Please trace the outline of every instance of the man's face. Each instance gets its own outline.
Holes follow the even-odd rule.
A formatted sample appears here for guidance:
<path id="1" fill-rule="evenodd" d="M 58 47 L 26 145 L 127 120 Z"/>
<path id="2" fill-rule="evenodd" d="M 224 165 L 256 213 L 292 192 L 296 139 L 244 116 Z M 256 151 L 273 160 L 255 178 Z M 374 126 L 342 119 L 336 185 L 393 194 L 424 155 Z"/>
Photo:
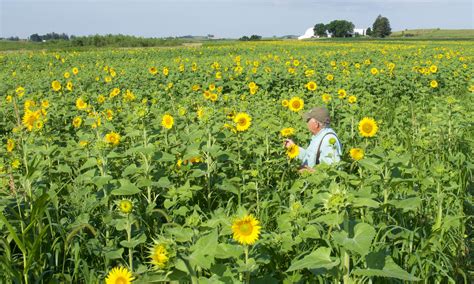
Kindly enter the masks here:
<path id="1" fill-rule="evenodd" d="M 307 120 L 307 126 L 310 132 L 314 135 L 318 133 L 321 129 L 321 123 L 315 119 L 313 118 L 311 118 Z"/>

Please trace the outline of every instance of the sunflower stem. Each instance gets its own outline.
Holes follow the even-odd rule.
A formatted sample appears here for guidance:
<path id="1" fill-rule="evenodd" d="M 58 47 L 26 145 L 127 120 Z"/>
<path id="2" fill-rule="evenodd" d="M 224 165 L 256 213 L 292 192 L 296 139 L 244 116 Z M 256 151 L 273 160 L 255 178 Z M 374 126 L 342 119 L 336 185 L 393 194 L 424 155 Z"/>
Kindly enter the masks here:
<path id="1" fill-rule="evenodd" d="M 248 261 L 249 249 L 248 245 L 246 245 L 244 246 L 245 260 L 246 267 L 248 270 Z M 250 283 L 250 271 L 246 271 L 245 274 L 245 283 Z"/>
<path id="2" fill-rule="evenodd" d="M 130 220 L 130 214 L 128 214 L 127 219 L 127 240 L 129 244 L 131 241 L 131 230 L 132 224 Z M 133 248 L 130 247 L 129 250 L 129 266 L 132 271 L 133 269 Z"/>

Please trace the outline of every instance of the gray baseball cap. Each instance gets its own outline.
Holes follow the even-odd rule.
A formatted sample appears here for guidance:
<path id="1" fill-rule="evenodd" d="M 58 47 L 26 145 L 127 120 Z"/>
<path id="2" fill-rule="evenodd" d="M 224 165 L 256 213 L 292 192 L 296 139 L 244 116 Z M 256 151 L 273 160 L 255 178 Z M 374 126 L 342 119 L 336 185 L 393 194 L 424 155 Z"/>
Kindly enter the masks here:
<path id="1" fill-rule="evenodd" d="M 329 124 L 330 122 L 330 118 L 329 111 L 324 107 L 314 107 L 307 112 L 303 114 L 303 119 L 306 120 L 313 118 L 318 121 L 325 124 Z"/>

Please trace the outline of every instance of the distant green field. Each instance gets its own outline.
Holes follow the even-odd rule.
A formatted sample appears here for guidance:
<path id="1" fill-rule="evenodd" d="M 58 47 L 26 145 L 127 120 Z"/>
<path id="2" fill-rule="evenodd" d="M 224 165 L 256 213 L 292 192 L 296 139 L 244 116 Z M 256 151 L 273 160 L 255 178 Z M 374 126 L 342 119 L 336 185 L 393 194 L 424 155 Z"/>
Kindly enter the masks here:
<path id="1" fill-rule="evenodd" d="M 474 38 L 474 29 L 455 29 L 451 30 L 447 29 L 412 29 L 414 30 L 409 30 L 393 32 L 390 37 L 402 37 L 431 38 L 435 39 L 438 38 Z"/>

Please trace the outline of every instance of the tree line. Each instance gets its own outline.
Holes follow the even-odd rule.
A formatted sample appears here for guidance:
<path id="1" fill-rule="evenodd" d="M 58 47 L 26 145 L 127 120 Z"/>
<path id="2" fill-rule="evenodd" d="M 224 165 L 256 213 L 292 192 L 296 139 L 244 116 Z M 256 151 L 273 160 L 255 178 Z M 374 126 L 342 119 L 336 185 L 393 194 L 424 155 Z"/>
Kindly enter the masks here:
<path id="1" fill-rule="evenodd" d="M 354 25 L 352 22 L 344 20 L 334 20 L 327 24 L 321 23 L 316 24 L 313 29 L 315 35 L 321 37 L 327 37 L 330 35 L 333 37 L 350 37 L 354 36 Z M 376 19 L 371 27 L 367 28 L 366 33 L 369 36 L 382 38 L 391 35 L 391 29 L 389 19 L 380 15 Z"/>

